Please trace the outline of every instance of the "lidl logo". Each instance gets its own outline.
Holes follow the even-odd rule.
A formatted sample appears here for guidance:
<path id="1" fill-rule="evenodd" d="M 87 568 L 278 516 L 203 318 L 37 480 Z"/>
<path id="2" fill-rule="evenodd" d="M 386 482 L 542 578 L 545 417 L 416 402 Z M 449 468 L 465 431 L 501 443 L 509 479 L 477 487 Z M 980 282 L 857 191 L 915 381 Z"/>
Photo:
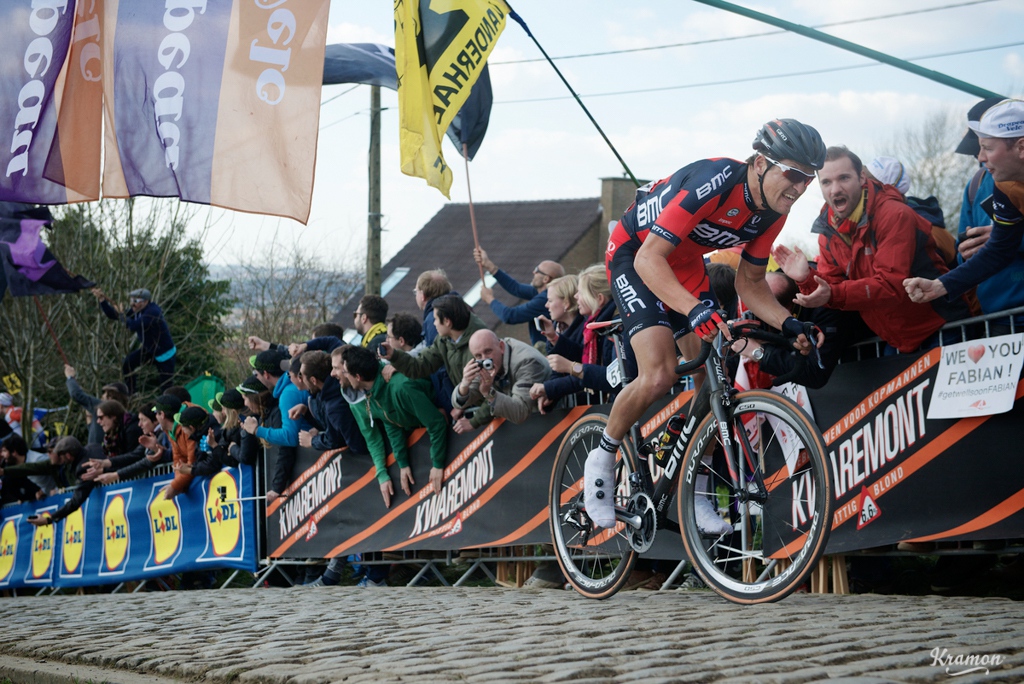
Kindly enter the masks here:
<path id="1" fill-rule="evenodd" d="M 158 565 L 164 563 L 175 556 L 181 545 L 182 539 L 180 510 L 174 499 L 169 500 L 160 495 L 155 498 L 149 505 L 149 515 L 153 544 L 153 562 Z"/>
<path id="2" fill-rule="evenodd" d="M 127 557 L 129 545 L 129 529 L 126 514 L 126 503 L 123 495 L 116 495 L 109 499 L 103 516 L 104 526 L 104 563 L 107 570 L 112 571 L 121 567 Z"/>
<path id="3" fill-rule="evenodd" d="M 32 577 L 37 579 L 47 576 L 52 566 L 55 536 L 55 525 L 46 525 L 34 528 L 32 548 L 31 571 Z"/>
<path id="4" fill-rule="evenodd" d="M 77 509 L 64 520 L 62 559 L 65 572 L 69 574 L 76 574 L 80 569 L 84 551 L 84 517 L 81 509 Z"/>
<path id="5" fill-rule="evenodd" d="M 0 529 L 0 582 L 8 581 L 15 566 L 16 552 L 18 541 L 18 535 L 17 526 L 13 520 L 7 520 Z"/>
<path id="6" fill-rule="evenodd" d="M 235 550 L 241 538 L 241 504 L 234 500 L 239 498 L 238 482 L 228 471 L 221 471 L 209 480 L 205 513 L 206 522 L 215 556 L 224 556 Z"/>

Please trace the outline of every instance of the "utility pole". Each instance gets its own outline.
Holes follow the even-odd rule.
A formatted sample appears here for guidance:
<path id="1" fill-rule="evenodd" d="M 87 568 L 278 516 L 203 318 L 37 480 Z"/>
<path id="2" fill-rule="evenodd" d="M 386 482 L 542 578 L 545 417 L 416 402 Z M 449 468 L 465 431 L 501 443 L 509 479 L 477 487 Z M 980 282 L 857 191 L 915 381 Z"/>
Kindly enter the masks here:
<path id="1" fill-rule="evenodd" d="M 371 85 L 370 137 L 368 169 L 369 182 L 367 255 L 366 274 L 364 293 L 380 295 L 381 291 L 381 217 L 380 210 L 381 204 L 380 181 L 381 172 L 380 159 L 381 106 L 379 86 Z"/>

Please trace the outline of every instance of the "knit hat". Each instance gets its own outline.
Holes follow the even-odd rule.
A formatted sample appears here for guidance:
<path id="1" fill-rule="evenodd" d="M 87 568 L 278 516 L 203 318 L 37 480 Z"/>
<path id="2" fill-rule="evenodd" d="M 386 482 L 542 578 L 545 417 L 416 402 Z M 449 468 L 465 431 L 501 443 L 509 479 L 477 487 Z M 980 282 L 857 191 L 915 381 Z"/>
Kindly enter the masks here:
<path id="1" fill-rule="evenodd" d="M 250 376 L 235 388 L 241 395 L 250 394 L 257 394 L 267 389 L 255 376 Z"/>
<path id="2" fill-rule="evenodd" d="M 131 291 L 129 294 L 129 298 L 135 298 L 142 299 L 148 301 L 152 301 L 152 295 L 149 289 L 143 288 L 139 288 Z"/>
<path id="3" fill-rule="evenodd" d="M 975 157 L 980 153 L 980 147 L 977 135 L 974 130 L 969 129 L 954 152 Z M 967 117 L 969 127 L 972 122 L 979 122 L 983 114 L 991 108 L 1003 101 L 1004 98 L 997 97 L 983 99 L 973 106 L 969 111 Z"/>
<path id="4" fill-rule="evenodd" d="M 198 428 L 204 425 L 208 418 L 207 412 L 202 408 L 198 406 L 188 406 L 175 416 L 175 421 L 182 426 L 194 428 Z"/>
<path id="5" fill-rule="evenodd" d="M 172 395 L 165 394 L 158 397 L 155 402 L 153 409 L 154 412 L 164 412 L 165 414 L 172 415 L 176 414 L 180 409 L 182 403 L 180 399 Z"/>
<path id="6" fill-rule="evenodd" d="M 245 406 L 243 397 L 237 388 L 229 388 L 223 392 L 217 393 L 215 400 L 224 408 L 240 410 Z"/>
<path id="7" fill-rule="evenodd" d="M 901 162 L 892 157 L 878 157 L 868 164 L 868 170 L 876 179 L 885 184 L 894 186 L 902 195 L 906 195 L 909 191 L 911 179 L 909 173 Z"/>
<path id="8" fill-rule="evenodd" d="M 286 372 L 290 366 L 290 359 L 286 353 L 278 350 L 267 350 L 250 357 L 250 364 L 255 370 L 269 372 L 279 375 L 283 372 Z"/>

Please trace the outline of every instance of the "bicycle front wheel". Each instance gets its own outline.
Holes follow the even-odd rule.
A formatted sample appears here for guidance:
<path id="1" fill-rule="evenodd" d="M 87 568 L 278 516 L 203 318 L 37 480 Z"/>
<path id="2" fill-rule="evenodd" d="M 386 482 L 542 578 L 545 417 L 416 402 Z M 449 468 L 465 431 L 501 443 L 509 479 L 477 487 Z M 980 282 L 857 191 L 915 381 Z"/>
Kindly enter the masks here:
<path id="1" fill-rule="evenodd" d="M 677 501 L 683 541 L 688 555 L 703 580 L 720 595 L 736 603 L 753 604 L 780 600 L 804 584 L 825 549 L 832 523 L 833 497 L 825 443 L 818 429 L 804 411 L 787 398 L 769 391 L 754 390 L 737 394 L 728 410 L 728 434 L 737 460 L 733 462 L 722 447 L 723 436 L 713 415 L 709 413 L 700 423 L 682 461 Z M 698 528 L 696 506 L 707 509 L 707 502 L 733 527 L 731 533 L 711 535 Z"/>
<path id="2" fill-rule="evenodd" d="M 552 473 L 549 491 L 549 519 L 557 560 L 566 579 L 581 594 L 589 598 L 602 599 L 612 596 L 626 583 L 637 556 L 626 536 L 624 524 L 620 522 L 610 529 L 595 529 L 584 507 L 584 465 L 589 452 L 597 446 L 607 423 L 607 416 L 592 413 L 574 423 L 560 445 Z M 617 453 L 615 505 L 625 507 L 633 491 L 629 477 L 636 469 L 636 450 L 628 436 Z"/>

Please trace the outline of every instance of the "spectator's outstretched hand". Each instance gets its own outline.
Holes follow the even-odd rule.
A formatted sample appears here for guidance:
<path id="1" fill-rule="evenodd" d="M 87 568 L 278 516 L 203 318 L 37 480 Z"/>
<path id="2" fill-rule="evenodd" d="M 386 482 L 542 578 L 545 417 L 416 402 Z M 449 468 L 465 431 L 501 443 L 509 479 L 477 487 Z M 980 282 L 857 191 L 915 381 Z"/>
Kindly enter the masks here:
<path id="1" fill-rule="evenodd" d="M 311 430 L 303 430 L 299 432 L 298 439 L 299 445 L 303 447 L 312 447 L 312 440 L 314 436 Z"/>
<path id="2" fill-rule="evenodd" d="M 307 343 L 291 343 L 288 347 L 288 352 L 291 357 L 295 357 L 299 356 L 304 353 L 307 349 Z"/>
<path id="3" fill-rule="evenodd" d="M 492 288 L 482 285 L 480 291 L 480 299 L 489 305 L 495 299 Z"/>
<path id="4" fill-rule="evenodd" d="M 49 513 L 42 513 L 44 514 L 29 516 L 27 519 L 29 523 L 37 527 L 41 527 L 46 525 L 51 524 L 52 518 Z"/>
<path id="5" fill-rule="evenodd" d="M 291 420 L 296 421 L 300 419 L 303 415 L 307 413 L 308 408 L 306 404 L 297 404 L 288 410 L 288 416 Z"/>
<path id="6" fill-rule="evenodd" d="M 119 481 L 119 475 L 115 472 L 108 473 L 103 473 L 97 476 L 96 481 L 103 485 L 107 485 L 115 483 Z"/>
<path id="7" fill-rule="evenodd" d="M 565 374 L 570 374 L 572 370 L 572 363 L 563 356 L 556 354 L 548 354 L 547 360 L 553 372 Z"/>
<path id="8" fill-rule="evenodd" d="M 434 468 L 432 467 L 429 474 L 430 485 L 433 492 L 437 494 L 441 494 L 444 474 L 444 470 L 440 468 Z"/>
<path id="9" fill-rule="evenodd" d="M 266 492 L 266 502 L 268 505 L 280 497 L 280 494 L 275 491 L 271 490 Z"/>
<path id="10" fill-rule="evenodd" d="M 459 434 L 467 433 L 472 431 L 473 427 L 469 419 L 463 417 L 456 420 L 453 426 L 454 431 Z"/>
<path id="11" fill-rule="evenodd" d="M 212 427 L 208 429 L 207 438 L 207 442 L 210 449 L 216 448 L 218 444 L 215 436 L 215 432 Z"/>
<path id="12" fill-rule="evenodd" d="M 101 302 L 107 299 L 107 298 L 102 289 L 98 287 L 94 287 L 89 290 L 96 298 L 97 300 Z"/>
<path id="13" fill-rule="evenodd" d="M 75 378 L 77 373 L 75 368 L 69 364 L 64 364 L 64 373 L 66 378 Z"/>
<path id="14" fill-rule="evenodd" d="M 474 261 L 492 274 L 497 270 L 496 266 L 489 258 L 486 252 L 483 248 L 478 247 L 474 249 Z"/>
<path id="15" fill-rule="evenodd" d="M 242 428 L 251 435 L 254 435 L 258 427 L 258 422 L 256 418 L 252 416 L 248 416 L 242 424 Z"/>
<path id="16" fill-rule="evenodd" d="M 806 256 L 799 247 L 789 248 L 784 245 L 778 244 L 770 251 L 784 273 L 797 283 L 805 281 L 808 277 L 810 273 L 810 268 Z"/>
<path id="17" fill-rule="evenodd" d="M 926 303 L 938 298 L 947 294 L 947 290 L 939 279 L 931 279 L 916 277 L 904 279 L 903 284 L 910 300 L 915 303 Z"/>
<path id="18" fill-rule="evenodd" d="M 256 336 L 249 336 L 247 339 L 249 349 L 256 351 L 267 351 L 270 347 L 270 343 Z"/>
<path id="19" fill-rule="evenodd" d="M 800 293 L 796 295 L 795 300 L 796 303 L 806 308 L 815 308 L 825 306 L 831 301 L 831 288 L 827 281 L 818 276 L 813 276 L 818 286 L 811 294 L 807 295 Z"/>
<path id="20" fill-rule="evenodd" d="M 405 467 L 400 470 L 401 487 L 405 494 L 411 496 L 412 492 L 412 487 L 415 483 L 412 472 L 411 467 Z"/>
<path id="21" fill-rule="evenodd" d="M 394 494 L 394 490 L 392 482 L 389 477 L 387 481 L 380 483 L 380 491 L 386 508 L 390 508 L 391 503 L 391 499 Z"/>

